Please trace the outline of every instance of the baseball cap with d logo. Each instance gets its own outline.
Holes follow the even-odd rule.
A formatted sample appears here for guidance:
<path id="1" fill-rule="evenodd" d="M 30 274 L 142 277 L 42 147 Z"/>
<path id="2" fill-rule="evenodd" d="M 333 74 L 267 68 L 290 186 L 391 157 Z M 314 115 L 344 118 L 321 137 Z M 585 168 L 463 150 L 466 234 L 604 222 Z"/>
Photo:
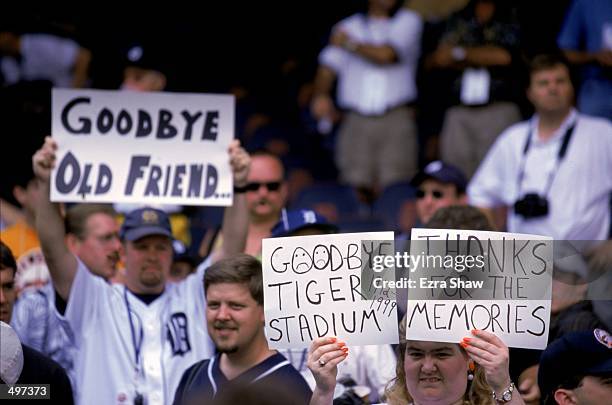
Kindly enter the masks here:
<path id="1" fill-rule="evenodd" d="M 121 227 L 120 236 L 122 240 L 134 241 L 147 236 L 156 235 L 166 236 L 172 239 L 172 234 L 170 222 L 167 214 L 161 210 L 149 207 L 145 207 L 134 210 L 127 214 L 124 222 Z"/>

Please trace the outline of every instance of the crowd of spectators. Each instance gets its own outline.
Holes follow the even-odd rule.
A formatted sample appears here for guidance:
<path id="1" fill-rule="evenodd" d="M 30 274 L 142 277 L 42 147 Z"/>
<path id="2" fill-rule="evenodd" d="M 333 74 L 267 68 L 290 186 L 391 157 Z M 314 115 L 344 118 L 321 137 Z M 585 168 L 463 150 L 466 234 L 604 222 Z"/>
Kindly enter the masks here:
<path id="1" fill-rule="evenodd" d="M 123 286 L 125 300 L 148 305 L 160 298 L 179 308 L 187 295 L 197 297 L 210 289 L 218 306 L 233 296 L 252 312 L 251 319 L 236 320 L 254 333 L 239 344 L 265 360 L 249 366 L 283 367 L 276 378 L 294 381 L 301 398 L 327 401 L 333 372 L 306 369 L 327 364 L 311 353 L 333 343 L 339 365 L 348 353 L 340 342 L 320 341 L 309 351 L 287 351 L 284 357 L 269 352 L 258 320 L 263 300 L 248 282 L 257 278 L 263 238 L 340 232 L 395 231 L 397 241 L 409 240 L 411 228 L 422 226 L 505 231 L 541 235 L 573 241 L 581 259 L 570 265 L 556 265 L 549 350 L 544 353 L 511 349 L 503 374 L 482 368 L 493 391 L 506 387 L 506 377 L 511 378 L 525 403 L 558 403 L 585 394 L 578 388 L 594 374 L 609 389 L 611 363 L 592 361 L 574 381 L 551 381 L 550 357 L 565 355 L 575 343 L 600 347 L 580 331 L 595 330 L 597 342 L 609 338 L 602 329 L 612 329 L 612 298 L 605 287 L 611 283 L 612 145 L 612 1 L 576 0 L 534 2 L 499 0 L 418 1 L 371 0 L 358 2 L 314 2 L 270 12 L 265 6 L 251 5 L 240 11 L 214 6 L 203 20 L 175 8 L 140 20 L 134 12 L 115 17 L 106 10 L 104 30 L 79 13 L 0 16 L 0 131 L 4 136 L 0 198 L 2 247 L 16 259 L 2 266 L 2 288 L 15 294 L 10 303 L 3 292 L 3 322 L 11 323 L 30 359 L 30 346 L 50 357 L 65 370 L 78 403 L 100 395 L 94 390 L 83 392 L 77 382 L 97 380 L 99 372 L 83 365 L 89 355 L 101 362 L 100 342 L 122 338 L 108 331 L 101 335 L 87 325 L 79 309 L 118 303 L 111 298 Z M 234 94 L 236 141 L 230 149 L 236 194 L 232 208 L 167 206 L 151 211 L 161 221 L 157 231 L 146 234 L 126 234 L 141 227 L 148 208 L 80 204 L 57 209 L 48 199 L 48 174 L 56 147 L 51 138 L 51 88 L 68 88 Z M 171 381 L 141 383 L 140 388 L 171 401 L 165 383 L 175 388 L 182 375 L 177 403 L 217 395 L 217 382 L 233 395 L 227 370 L 244 371 L 243 358 L 220 348 L 234 316 L 197 300 L 184 313 L 208 319 L 208 331 L 198 327 L 196 335 L 202 346 L 180 361 L 167 361 L 176 372 Z M 393 367 L 370 369 L 378 361 L 391 364 L 396 356 L 387 348 L 361 348 L 339 370 L 358 397 L 382 398 Z M 165 279 L 157 280 L 154 289 L 134 277 L 134 264 L 120 262 L 121 240 L 137 262 L 139 250 L 160 249 L 173 289 L 166 288 Z M 501 353 L 509 349 L 488 335 L 475 337 L 495 344 Z M 404 375 L 402 398 L 415 398 Z M 223 271 L 246 268 L 244 277 L 235 279 Z M 205 284 L 181 280 L 214 276 Z M 78 295 L 70 291 L 74 282 L 83 287 Z M 246 38 L 236 39 L 226 31 L 235 30 Z M 108 316 L 119 316 L 123 302 Z M 398 367 L 411 361 L 401 354 Z M 104 375 L 112 386 L 118 376 Z M 89 303 L 88 291 L 99 299 Z"/>

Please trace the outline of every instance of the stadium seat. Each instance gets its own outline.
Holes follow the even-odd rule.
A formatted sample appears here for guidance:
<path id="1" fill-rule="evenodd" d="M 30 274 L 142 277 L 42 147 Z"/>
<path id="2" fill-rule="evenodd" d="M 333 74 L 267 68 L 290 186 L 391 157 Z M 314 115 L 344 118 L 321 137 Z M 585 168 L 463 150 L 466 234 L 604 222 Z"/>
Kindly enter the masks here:
<path id="1" fill-rule="evenodd" d="M 403 221 L 400 217 L 402 213 L 402 209 L 409 203 L 415 201 L 415 189 L 407 181 L 392 184 L 385 188 L 373 205 L 373 215 L 381 221 L 387 230 L 393 230 L 397 231 L 401 230 L 401 224 Z"/>
<path id="2" fill-rule="evenodd" d="M 312 209 L 324 216 L 331 222 L 336 224 L 362 217 L 368 217 L 369 209 L 359 201 L 355 192 L 351 187 L 337 184 L 338 183 L 319 183 L 305 188 L 300 192 L 291 206 L 292 209 Z"/>

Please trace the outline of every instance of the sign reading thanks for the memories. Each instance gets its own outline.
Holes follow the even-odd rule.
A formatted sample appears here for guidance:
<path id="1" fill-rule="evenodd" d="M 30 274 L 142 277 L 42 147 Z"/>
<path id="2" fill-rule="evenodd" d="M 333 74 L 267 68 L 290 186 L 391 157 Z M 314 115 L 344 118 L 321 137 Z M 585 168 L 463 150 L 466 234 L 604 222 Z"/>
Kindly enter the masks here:
<path id="1" fill-rule="evenodd" d="M 373 255 L 393 254 L 394 247 L 393 232 L 375 232 L 271 238 L 263 240 L 262 259 L 264 288 L 265 332 L 270 347 L 278 349 L 305 348 L 316 338 L 324 336 L 336 336 L 351 345 L 398 343 L 398 332 L 397 307 L 394 299 L 378 300 L 369 293 L 371 280 L 363 276 Z"/>
<path id="2" fill-rule="evenodd" d="M 551 292 L 553 268 L 553 238 L 543 236 L 509 233 L 462 230 L 432 229 L 413 229 L 411 235 L 410 255 L 415 264 L 409 273 L 411 287 L 408 294 L 406 337 L 411 340 L 422 340 L 458 343 L 464 337 L 469 336 L 472 329 L 486 330 L 494 333 L 509 346 L 536 349 L 543 349 L 547 346 L 551 305 Z"/>
<path id="3" fill-rule="evenodd" d="M 230 95 L 83 90 L 52 89 L 52 135 L 58 145 L 57 157 L 51 180 L 51 200 L 67 202 L 113 202 L 224 206 L 231 205 L 233 185 L 227 150 L 234 134 L 234 98 Z"/>

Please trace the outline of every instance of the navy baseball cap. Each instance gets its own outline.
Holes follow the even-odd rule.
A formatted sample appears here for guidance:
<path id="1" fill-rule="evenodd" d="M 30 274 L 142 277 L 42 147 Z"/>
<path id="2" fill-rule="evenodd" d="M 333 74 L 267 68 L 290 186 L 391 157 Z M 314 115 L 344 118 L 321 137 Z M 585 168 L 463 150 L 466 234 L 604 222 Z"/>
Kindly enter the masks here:
<path id="1" fill-rule="evenodd" d="M 120 236 L 122 240 L 134 241 L 147 236 L 156 235 L 166 236 L 173 239 L 169 217 L 164 211 L 149 207 L 144 207 L 133 210 L 127 214 L 120 230 Z"/>
<path id="2" fill-rule="evenodd" d="M 594 376 L 612 373 L 612 336 L 606 331 L 601 328 L 588 331 L 567 333 L 560 338 L 552 342 L 541 355 L 538 374 L 538 382 L 543 398 L 553 394 L 556 389 L 566 381 L 574 376 Z"/>
<path id="3" fill-rule="evenodd" d="M 289 210 L 283 209 L 281 215 L 281 220 L 271 229 L 272 237 L 278 237 L 289 236 L 303 229 L 310 228 L 321 230 L 322 233 L 334 233 L 338 232 L 338 227 L 328 222 L 326 218 L 312 210 Z"/>
<path id="4" fill-rule="evenodd" d="M 177 239 L 173 239 L 173 253 L 174 251 L 173 260 L 175 262 L 185 262 L 189 264 L 193 267 L 197 267 L 201 261 L 195 256 L 190 254 L 187 248 L 183 242 Z"/>
<path id="5" fill-rule="evenodd" d="M 137 67 L 142 69 L 153 70 L 163 73 L 166 69 L 163 53 L 150 43 L 145 43 L 141 41 L 136 41 L 129 44 L 124 50 L 124 62 L 126 67 L 129 66 Z"/>
<path id="6" fill-rule="evenodd" d="M 428 179 L 433 179 L 443 183 L 450 183 L 455 185 L 460 192 L 465 192 L 467 185 L 467 180 L 463 172 L 458 168 L 452 165 L 443 162 L 439 160 L 430 163 L 411 180 L 411 185 L 417 187 Z"/>

